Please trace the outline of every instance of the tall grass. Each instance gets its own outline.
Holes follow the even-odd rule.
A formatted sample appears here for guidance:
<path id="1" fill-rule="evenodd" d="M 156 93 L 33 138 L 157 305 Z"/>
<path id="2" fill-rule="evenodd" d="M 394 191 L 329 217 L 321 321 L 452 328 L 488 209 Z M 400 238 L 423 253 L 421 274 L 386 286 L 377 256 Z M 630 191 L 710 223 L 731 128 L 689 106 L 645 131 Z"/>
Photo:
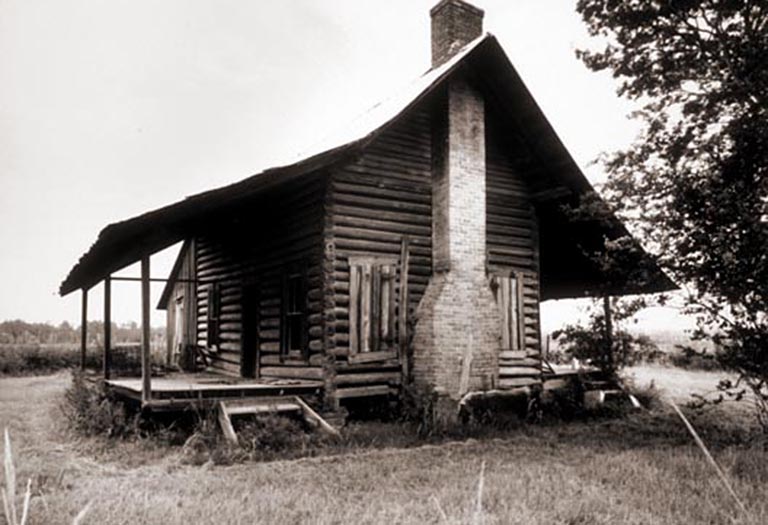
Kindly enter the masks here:
<path id="1" fill-rule="evenodd" d="M 16 509 L 17 501 L 16 486 L 17 482 L 16 477 L 16 471 L 13 456 L 9 431 L 5 427 L 4 436 L 4 481 L 2 490 L 3 508 L 6 525 L 26 525 L 28 519 L 32 492 L 32 479 L 28 478 L 21 506 L 20 511 Z M 73 521 L 73 525 L 77 525 L 81 523 L 91 508 L 92 500 L 79 512 Z"/>
<path id="2" fill-rule="evenodd" d="M 27 521 L 31 495 L 31 477 L 27 482 L 26 489 L 21 509 L 20 519 L 16 507 L 16 474 L 9 432 L 7 427 L 4 432 L 4 484 L 2 492 L 4 514 L 7 525 L 24 525 Z"/>

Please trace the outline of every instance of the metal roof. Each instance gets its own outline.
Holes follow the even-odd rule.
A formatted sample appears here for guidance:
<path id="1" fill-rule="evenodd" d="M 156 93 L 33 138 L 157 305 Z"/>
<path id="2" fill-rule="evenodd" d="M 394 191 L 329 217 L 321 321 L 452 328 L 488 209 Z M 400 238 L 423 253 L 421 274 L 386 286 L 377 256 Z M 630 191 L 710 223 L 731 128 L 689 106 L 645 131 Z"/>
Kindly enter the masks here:
<path id="1" fill-rule="evenodd" d="M 137 261 L 143 256 L 157 252 L 192 235 L 206 216 L 242 203 L 259 194 L 348 159 L 360 152 L 388 126 L 438 88 L 459 68 L 471 68 L 484 83 L 507 117 L 526 129 L 526 135 L 536 138 L 528 143 L 542 166 L 542 175 L 572 196 L 595 191 L 560 140 L 512 65 L 495 37 L 488 33 L 471 42 L 445 63 L 428 71 L 396 95 L 379 104 L 318 146 L 318 153 L 308 155 L 291 164 L 268 169 L 239 182 L 188 197 L 181 201 L 122 222 L 109 225 L 101 231 L 96 241 L 72 269 L 60 287 L 60 295 L 66 295 L 76 290 L 90 288 L 111 274 Z M 665 291 L 676 287 L 653 263 L 653 275 L 648 284 L 640 288 L 617 290 L 623 293 Z M 627 235 L 625 227 L 615 217 L 608 229 L 591 226 L 577 234 L 591 237 Z M 585 293 L 569 292 L 566 296 L 577 296 Z"/>

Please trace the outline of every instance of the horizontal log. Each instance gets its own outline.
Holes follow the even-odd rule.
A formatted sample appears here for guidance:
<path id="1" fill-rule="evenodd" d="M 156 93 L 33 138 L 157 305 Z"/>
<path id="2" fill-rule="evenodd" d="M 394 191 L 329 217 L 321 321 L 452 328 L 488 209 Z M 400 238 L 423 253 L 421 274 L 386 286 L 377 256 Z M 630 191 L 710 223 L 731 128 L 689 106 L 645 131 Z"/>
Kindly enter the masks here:
<path id="1" fill-rule="evenodd" d="M 376 361 L 384 361 L 393 359 L 397 359 L 397 352 L 367 352 L 363 353 L 359 353 L 354 355 L 347 356 L 350 363 L 366 363 Z"/>
<path id="2" fill-rule="evenodd" d="M 309 363 L 309 361 L 304 359 L 298 358 L 283 358 L 279 355 L 269 354 L 271 355 L 262 355 L 260 358 L 260 363 L 263 365 L 287 366 L 300 367 L 306 367 Z"/>
<path id="3" fill-rule="evenodd" d="M 342 359 L 336 360 L 336 369 L 338 374 L 364 372 L 369 373 L 373 372 L 396 371 L 400 372 L 401 368 L 401 364 L 396 360 L 383 361 L 379 362 L 361 363 L 350 363 Z"/>
<path id="4" fill-rule="evenodd" d="M 535 385 L 537 384 L 541 384 L 541 380 L 537 378 L 521 377 L 517 377 L 513 378 L 499 378 L 499 388 L 505 389 L 508 388 L 515 388 Z"/>
<path id="5" fill-rule="evenodd" d="M 417 214 L 407 213 L 400 211 L 393 211 L 377 209 L 370 209 L 366 207 L 334 204 L 331 209 L 333 214 L 338 214 L 355 217 L 371 219 L 378 219 L 420 226 L 431 226 L 431 214 Z"/>
<path id="6" fill-rule="evenodd" d="M 400 372 L 374 372 L 370 373 L 364 373 L 342 374 L 336 375 L 333 380 L 334 384 L 339 385 L 368 384 L 381 383 L 400 384 L 402 376 Z"/>
<path id="7" fill-rule="evenodd" d="M 221 350 L 229 351 L 234 352 L 240 352 L 242 347 L 241 343 L 239 342 L 226 341 L 228 342 L 222 342 L 218 345 Z"/>
<path id="8" fill-rule="evenodd" d="M 263 367 L 259 370 L 262 377 L 279 377 L 286 378 L 309 379 L 323 379 L 324 375 L 323 369 L 319 367 L 277 367 L 272 366 L 268 367 Z"/>
<path id="9" fill-rule="evenodd" d="M 331 182 L 331 186 L 334 192 L 338 194 L 353 195 L 368 197 L 380 198 L 402 202 L 410 202 L 430 206 L 431 202 L 431 195 L 427 193 L 421 193 L 417 191 L 413 191 L 408 188 L 402 187 L 399 189 L 388 187 L 366 185 L 358 183 L 349 183 L 335 180 Z"/>
<path id="10" fill-rule="evenodd" d="M 503 359 L 499 358 L 499 367 L 514 367 L 518 366 L 523 367 L 541 367 L 541 360 L 538 358 L 510 359 Z"/>
<path id="11" fill-rule="evenodd" d="M 389 395 L 391 391 L 389 386 L 383 385 L 377 385 L 375 386 L 358 387 L 348 388 L 337 388 L 333 395 L 338 399 L 345 399 L 362 397 L 381 396 Z"/>
<path id="12" fill-rule="evenodd" d="M 280 351 L 280 343 L 278 342 L 268 341 L 270 342 L 261 342 L 259 347 L 262 352 L 272 353 L 276 353 Z"/>
<path id="13" fill-rule="evenodd" d="M 499 375 L 502 377 L 535 376 L 541 375 L 541 369 L 533 367 L 528 367 L 514 366 L 512 367 L 499 367 Z"/>
<path id="14" fill-rule="evenodd" d="M 509 350 L 504 350 L 499 353 L 499 359 L 523 359 L 529 357 L 536 357 L 539 355 L 537 351 L 533 353 L 528 351 L 522 350 L 513 351 Z"/>

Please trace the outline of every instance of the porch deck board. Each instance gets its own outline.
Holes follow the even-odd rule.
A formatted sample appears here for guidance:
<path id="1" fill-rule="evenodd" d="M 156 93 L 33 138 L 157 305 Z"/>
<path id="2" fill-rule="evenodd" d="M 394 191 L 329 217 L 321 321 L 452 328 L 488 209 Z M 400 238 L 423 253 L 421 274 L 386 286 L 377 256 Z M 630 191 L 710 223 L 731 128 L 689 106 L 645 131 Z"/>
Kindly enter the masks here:
<path id="1" fill-rule="evenodd" d="M 296 379 L 264 378 L 256 380 L 209 374 L 174 374 L 168 376 L 152 378 L 151 383 L 152 400 L 143 404 L 146 408 L 162 410 L 181 410 L 195 406 L 211 404 L 228 399 L 254 398 L 280 396 L 315 395 L 321 393 L 323 386 L 323 381 Z M 141 378 L 120 378 L 105 381 L 107 388 L 119 396 L 135 401 L 141 402 L 142 382 Z"/>

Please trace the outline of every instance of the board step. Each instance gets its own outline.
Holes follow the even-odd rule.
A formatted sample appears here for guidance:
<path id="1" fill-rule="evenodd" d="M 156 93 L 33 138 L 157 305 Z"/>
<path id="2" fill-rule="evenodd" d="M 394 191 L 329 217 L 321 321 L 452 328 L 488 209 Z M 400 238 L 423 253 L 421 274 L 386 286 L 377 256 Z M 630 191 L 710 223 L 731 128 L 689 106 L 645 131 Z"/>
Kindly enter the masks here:
<path id="1" fill-rule="evenodd" d="M 297 403 L 284 401 L 278 402 L 255 403 L 252 401 L 224 401 L 228 415 L 242 415 L 267 413 L 294 412 L 300 412 L 301 408 Z"/>
<path id="2" fill-rule="evenodd" d="M 237 436 L 231 421 L 231 416 L 238 415 L 256 415 L 268 413 L 299 413 L 310 427 L 324 433 L 338 437 L 340 435 L 338 430 L 329 424 L 299 396 L 286 396 L 278 398 L 246 398 L 235 400 L 226 400 L 218 402 L 218 420 L 225 438 L 232 444 L 238 444 Z"/>

